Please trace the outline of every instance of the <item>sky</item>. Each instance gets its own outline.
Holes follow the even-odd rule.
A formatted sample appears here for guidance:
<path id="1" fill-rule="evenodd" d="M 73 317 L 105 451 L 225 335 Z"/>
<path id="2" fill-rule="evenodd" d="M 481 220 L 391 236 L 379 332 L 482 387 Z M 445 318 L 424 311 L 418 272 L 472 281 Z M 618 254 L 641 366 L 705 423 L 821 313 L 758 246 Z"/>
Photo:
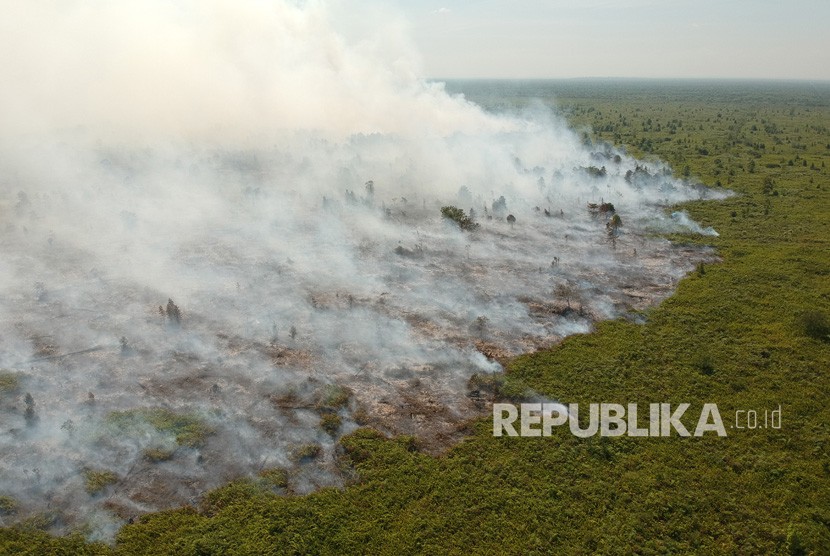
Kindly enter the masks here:
<path id="1" fill-rule="evenodd" d="M 739 78 L 830 80 L 830 33 L 826 32 L 830 16 L 830 3 L 826 0 L 692 0 L 393 0 L 403 15 L 422 58 L 424 76 L 451 78 L 572 78 L 576 77 Z"/>

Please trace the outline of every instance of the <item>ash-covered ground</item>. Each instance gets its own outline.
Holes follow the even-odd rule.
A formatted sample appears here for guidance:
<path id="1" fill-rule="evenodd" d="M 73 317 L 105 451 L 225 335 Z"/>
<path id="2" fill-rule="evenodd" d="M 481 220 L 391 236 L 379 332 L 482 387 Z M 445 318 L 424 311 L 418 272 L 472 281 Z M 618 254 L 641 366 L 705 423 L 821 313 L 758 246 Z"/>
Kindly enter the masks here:
<path id="1" fill-rule="evenodd" d="M 667 186 L 688 190 L 665 175 L 649 177 L 638 200 L 630 204 L 617 188 L 628 188 L 626 162 L 608 163 L 614 176 L 577 177 L 587 187 L 583 195 L 557 195 L 557 179 L 537 169 L 538 197 L 531 202 L 513 196 L 507 204 L 461 189 L 441 200 L 396 194 L 393 184 L 356 184 L 357 193 L 316 200 L 282 194 L 267 168 L 240 170 L 235 156 L 215 168 L 219 199 L 211 218 L 178 221 L 177 213 L 193 210 L 185 200 L 158 203 L 168 229 L 139 213 L 141 201 L 100 217 L 107 223 L 77 222 L 60 190 L 27 194 L 24 188 L 3 200 L 2 366 L 8 387 L 2 391 L 0 446 L 3 493 L 23 502 L 17 517 L 51 511 L 66 525 L 105 511 L 124 520 L 143 512 L 195 502 L 202 493 L 229 480 L 273 468 L 286 469 L 288 490 L 298 493 L 343 481 L 335 463 L 336 438 L 364 423 L 392 434 L 414 434 L 435 450 L 457 438 L 459 423 L 483 414 L 482 397 L 471 396 L 470 376 L 501 372 L 500 360 L 552 344 L 566 335 L 588 331 L 595 320 L 635 314 L 668 294 L 679 277 L 712 255 L 704 250 L 673 247 L 652 232 L 685 226 L 643 199 Z M 81 203 L 121 193 L 130 200 L 130 172 L 113 172 L 110 158 L 100 162 L 112 182 L 73 201 Z M 471 206 L 479 228 L 466 232 L 440 215 L 441 205 Z M 51 229 L 54 217 L 90 232 L 83 242 L 64 229 Z M 102 470 L 114 473 L 111 483 L 96 491 L 86 480 Z M 614 212 L 588 208 L 588 201 L 604 202 L 594 189 L 617 201 Z M 612 236 L 609 226 L 614 214 L 623 222 Z M 34 410 L 27 415 L 26 393 L 30 394 Z M 180 438 L 189 427 L 197 429 L 192 438 Z"/>
<path id="2" fill-rule="evenodd" d="M 419 437 L 428 450 L 438 451 L 458 438 L 463 422 L 484 414 L 489 395 L 475 379 L 502 372 L 501 362 L 517 354 L 552 345 L 568 334 L 587 332 L 595 320 L 636 316 L 671 292 L 676 281 L 712 252 L 673 246 L 660 233 L 714 233 L 665 208 L 680 201 L 722 195 L 675 178 L 661 163 L 639 161 L 607 145 L 587 144 L 558 117 L 539 108 L 516 114 L 492 114 L 417 77 L 410 64 L 409 45 L 385 31 L 354 42 L 339 34 L 327 10 L 317 5 L 214 2 L 202 3 L 144 3 L 141 19 L 129 18 L 131 7 L 94 7 L 16 14 L 38 21 L 14 42 L 17 88 L 0 90 L 0 456 L 0 524 L 31 520 L 56 532 L 79 527 L 95 538 L 109 538 L 122 522 L 149 511 L 197 502 L 204 492 L 236 478 L 266 473 L 278 492 L 302 493 L 345 481 L 337 462 L 337 439 L 361 425 Z M 159 56 L 142 31 L 160 32 L 178 46 Z M 90 31 L 103 21 L 121 34 L 101 36 Z M 461 208 L 464 218 L 444 218 L 442 207 Z M 62 75 L 61 88 L 42 82 L 45 76 Z M 0 52 L 10 52 L 9 33 L 0 35 Z"/>

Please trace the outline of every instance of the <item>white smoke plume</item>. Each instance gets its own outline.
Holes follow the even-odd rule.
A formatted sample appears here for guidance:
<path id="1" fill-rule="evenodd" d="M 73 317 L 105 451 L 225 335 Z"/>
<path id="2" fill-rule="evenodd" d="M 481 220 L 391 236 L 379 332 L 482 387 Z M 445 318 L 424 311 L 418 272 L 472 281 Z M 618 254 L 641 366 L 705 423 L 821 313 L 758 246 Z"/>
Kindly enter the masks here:
<path id="1" fill-rule="evenodd" d="M 391 433 L 412 433 L 441 446 L 453 437 L 455 422 L 481 409 L 467 384 L 471 376 L 498 372 L 501 358 L 551 344 L 568 334 L 588 331 L 594 321 L 626 314 L 661 299 L 706 251 L 680 250 L 646 232 L 694 222 L 665 216 L 663 206 L 713 193 L 675 180 L 666 167 L 646 166 L 607 145 L 586 145 L 555 115 L 539 109 L 511 115 L 490 113 L 424 79 L 402 20 L 383 11 L 352 13 L 345 5 L 275 0 L 0 1 L 0 283 L 0 493 L 19 503 L 18 518 L 46 512 L 57 531 L 86 524 L 101 538 L 134 514 L 196 501 L 206 489 L 274 467 L 287 470 L 287 490 L 301 492 L 342 482 L 334 461 L 336 437 L 365 422 Z M 474 213 L 479 229 L 464 232 L 440 215 L 446 204 Z M 91 472 L 113 472 L 112 482 L 98 490 L 85 482 Z"/>

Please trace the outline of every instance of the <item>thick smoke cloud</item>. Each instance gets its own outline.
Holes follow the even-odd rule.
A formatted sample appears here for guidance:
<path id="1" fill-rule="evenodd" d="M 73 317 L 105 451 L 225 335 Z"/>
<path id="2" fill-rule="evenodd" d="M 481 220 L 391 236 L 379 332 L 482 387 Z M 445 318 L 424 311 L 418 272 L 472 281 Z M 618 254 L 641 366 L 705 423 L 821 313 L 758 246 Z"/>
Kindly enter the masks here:
<path id="1" fill-rule="evenodd" d="M 287 490 L 299 492 L 341 483 L 334 438 L 366 422 L 387 432 L 416 434 L 433 446 L 445 445 L 455 435 L 455 423 L 481 410 L 480 399 L 468 397 L 471 376 L 499 372 L 501 358 L 555 343 L 565 335 L 589 330 L 593 321 L 628 314 L 658 301 L 707 252 L 676 249 L 651 235 L 654 230 L 703 232 L 683 214 L 668 216 L 665 205 L 714 193 L 672 178 L 667 167 L 643 164 L 606 145 L 587 145 L 555 115 L 539 108 L 518 114 L 491 114 L 423 79 L 402 22 L 367 12 L 361 33 L 337 28 L 340 16 L 360 20 L 343 6 L 316 3 L 211 0 L 119 2 L 0 2 L 0 257 L 0 415 L 0 495 L 12 496 L 21 508 L 3 521 L 47 514 L 56 530 L 87 524 L 96 536 L 108 537 L 127 518 L 147 511 L 196 501 L 206 489 L 274 467 L 287 470 Z M 479 229 L 465 232 L 440 215 L 447 204 L 475 214 Z M 112 483 L 98 490 L 86 480 L 103 471 L 113 472 Z"/>
<path id="2" fill-rule="evenodd" d="M 463 109 L 438 88 L 417 80 L 417 57 L 396 23 L 380 22 L 355 44 L 349 44 L 333 27 L 328 7 L 316 2 L 304 3 L 256 1 L 230 2 L 223 0 L 191 1 L 66 2 L 38 0 L 25 3 L 2 1 L 4 17 L 0 24 L 0 45 L 4 54 L 1 116 L 7 130 L 24 131 L 70 129 L 75 126 L 116 133 L 115 138 L 170 139 L 221 141 L 229 139 L 259 142 L 287 130 L 315 130 L 338 138 L 356 133 L 447 132 L 482 123 L 474 108 Z"/>

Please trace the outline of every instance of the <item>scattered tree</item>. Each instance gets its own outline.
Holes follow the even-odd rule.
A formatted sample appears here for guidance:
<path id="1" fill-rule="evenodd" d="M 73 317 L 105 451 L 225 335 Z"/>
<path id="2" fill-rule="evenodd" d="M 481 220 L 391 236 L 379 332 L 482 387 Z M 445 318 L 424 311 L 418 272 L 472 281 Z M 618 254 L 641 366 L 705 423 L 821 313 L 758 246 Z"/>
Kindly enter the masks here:
<path id="1" fill-rule="evenodd" d="M 486 332 L 488 325 L 489 319 L 485 316 L 479 316 L 471 323 L 470 328 L 471 332 L 480 335 Z"/>
<path id="2" fill-rule="evenodd" d="M 602 201 L 601 203 L 587 203 L 587 207 L 589 212 L 592 216 L 596 216 L 599 214 L 612 214 L 616 212 L 614 205 L 610 203 Z M 564 212 L 560 209 L 560 216 L 564 216 Z"/>
<path id="3" fill-rule="evenodd" d="M 27 193 L 23 191 L 19 191 L 17 194 L 17 201 L 15 207 L 18 211 L 21 211 L 29 206 L 30 202 Z"/>
<path id="4" fill-rule="evenodd" d="M 127 356 L 132 353 L 132 349 L 129 345 L 127 338 L 124 336 L 122 336 L 119 341 L 120 342 L 121 354 L 123 356 Z"/>
<path id="5" fill-rule="evenodd" d="M 466 215 L 463 209 L 453 206 L 445 206 L 441 208 L 441 213 L 443 218 L 453 221 L 463 230 L 472 231 L 478 228 L 479 224 L 475 223 L 471 218 Z"/>
<path id="6" fill-rule="evenodd" d="M 593 166 L 589 166 L 584 168 L 588 175 L 595 178 L 601 178 L 607 176 L 607 171 L 604 165 L 600 168 Z"/>
<path id="7" fill-rule="evenodd" d="M 768 195 L 772 194 L 772 193 L 775 188 L 775 182 L 770 176 L 766 176 L 764 180 L 763 187 L 763 191 L 762 189 L 764 195 Z"/>
<path id="8" fill-rule="evenodd" d="M 618 214 L 614 214 L 611 218 L 606 224 L 606 239 L 611 245 L 613 249 L 616 249 L 617 240 L 620 234 L 620 229 L 622 226 L 622 222 L 621 218 Z"/>
<path id="9" fill-rule="evenodd" d="M 27 392 L 24 397 L 24 401 L 26 408 L 24 411 L 24 417 L 28 426 L 33 426 L 37 421 L 37 416 L 35 412 L 35 403 L 31 394 Z"/>
<path id="10" fill-rule="evenodd" d="M 576 294 L 576 290 L 573 285 L 567 282 L 564 282 L 556 286 L 554 293 L 555 297 L 566 300 L 567 305 L 568 309 L 571 309 L 571 300 Z"/>
<path id="11" fill-rule="evenodd" d="M 498 200 L 494 201 L 492 204 L 492 212 L 497 216 L 501 216 L 508 212 L 505 196 L 500 196 Z"/>
<path id="12" fill-rule="evenodd" d="M 168 300 L 165 312 L 168 320 L 171 325 L 178 326 L 181 324 L 181 313 L 179 307 L 174 303 L 172 299 L 168 299 Z"/>

